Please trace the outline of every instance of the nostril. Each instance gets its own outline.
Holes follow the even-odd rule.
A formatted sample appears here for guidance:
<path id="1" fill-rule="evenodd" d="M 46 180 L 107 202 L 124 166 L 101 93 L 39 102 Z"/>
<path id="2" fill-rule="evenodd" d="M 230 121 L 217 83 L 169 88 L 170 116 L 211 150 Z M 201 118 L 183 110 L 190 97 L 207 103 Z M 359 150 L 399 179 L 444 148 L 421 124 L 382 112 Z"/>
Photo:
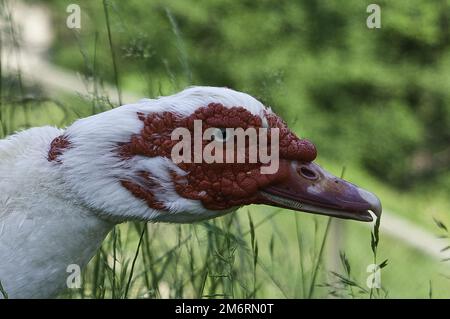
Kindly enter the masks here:
<path id="1" fill-rule="evenodd" d="M 314 171 L 304 166 L 302 166 L 301 168 L 300 166 L 299 172 L 302 176 L 308 179 L 313 180 L 317 179 L 318 178 L 318 174 Z"/>

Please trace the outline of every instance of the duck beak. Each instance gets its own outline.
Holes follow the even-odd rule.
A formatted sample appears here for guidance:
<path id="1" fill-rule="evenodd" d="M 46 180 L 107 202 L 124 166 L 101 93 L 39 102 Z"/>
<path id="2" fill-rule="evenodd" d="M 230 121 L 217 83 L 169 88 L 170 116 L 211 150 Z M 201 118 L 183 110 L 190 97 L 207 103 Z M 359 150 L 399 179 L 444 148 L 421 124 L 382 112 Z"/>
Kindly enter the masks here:
<path id="1" fill-rule="evenodd" d="M 373 221 L 372 213 L 378 217 L 381 215 L 382 211 L 381 203 L 377 196 L 372 193 L 344 180 L 332 175 L 318 165 L 311 162 L 305 163 L 294 161 L 281 160 L 275 183 L 261 190 L 260 194 L 265 204 L 306 212 L 331 216 L 340 218 L 357 220 L 367 222 Z"/>

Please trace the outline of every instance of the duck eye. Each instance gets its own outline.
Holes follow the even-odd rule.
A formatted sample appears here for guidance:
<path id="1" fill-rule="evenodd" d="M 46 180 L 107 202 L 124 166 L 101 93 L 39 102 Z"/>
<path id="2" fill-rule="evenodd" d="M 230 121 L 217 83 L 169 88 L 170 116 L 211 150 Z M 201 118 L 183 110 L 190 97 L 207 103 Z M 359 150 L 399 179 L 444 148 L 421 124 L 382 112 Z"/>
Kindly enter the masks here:
<path id="1" fill-rule="evenodd" d="M 228 136 L 226 128 L 217 128 L 214 135 L 214 140 L 220 142 L 225 142 L 228 138 Z"/>

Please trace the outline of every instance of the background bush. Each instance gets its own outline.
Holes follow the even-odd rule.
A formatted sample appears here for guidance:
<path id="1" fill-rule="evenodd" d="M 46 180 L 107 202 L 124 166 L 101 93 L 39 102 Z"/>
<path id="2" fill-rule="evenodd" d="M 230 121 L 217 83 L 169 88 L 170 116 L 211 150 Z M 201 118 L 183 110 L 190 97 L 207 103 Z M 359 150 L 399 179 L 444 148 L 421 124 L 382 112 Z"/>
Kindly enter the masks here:
<path id="1" fill-rule="evenodd" d="M 225 86 L 248 92 L 260 98 L 284 116 L 291 125 L 297 123 L 303 135 L 313 140 L 318 146 L 320 155 L 343 162 L 357 162 L 383 181 L 402 188 L 449 180 L 449 170 L 442 176 L 450 161 L 450 86 L 450 34 L 449 27 L 450 1 L 443 0 L 430 2 L 415 0 L 407 3 L 379 1 L 382 12 L 382 28 L 370 30 L 366 26 L 368 1 L 351 0 L 344 3 L 329 1 L 229 1 L 143 1 L 108 1 L 112 24 L 114 49 L 117 56 L 121 85 L 149 96 L 170 93 L 189 84 Z M 84 1 L 82 5 L 82 27 L 75 42 L 73 32 L 65 28 L 58 29 L 58 39 L 55 43 L 53 60 L 67 67 L 88 73 L 92 71 L 92 56 L 97 32 L 97 72 L 112 83 L 114 78 L 104 18 L 102 1 Z M 64 11 L 70 1 L 44 1 L 52 4 L 55 12 Z M 78 54 L 80 48 L 86 51 L 88 61 Z M 63 24 L 66 14 L 54 16 Z"/>

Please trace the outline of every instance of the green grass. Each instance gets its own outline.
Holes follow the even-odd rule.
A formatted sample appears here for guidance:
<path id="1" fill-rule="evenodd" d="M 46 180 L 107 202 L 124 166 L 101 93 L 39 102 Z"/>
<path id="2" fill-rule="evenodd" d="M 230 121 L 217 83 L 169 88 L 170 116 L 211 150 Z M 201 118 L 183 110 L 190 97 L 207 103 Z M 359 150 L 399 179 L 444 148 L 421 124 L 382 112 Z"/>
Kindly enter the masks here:
<path id="1" fill-rule="evenodd" d="M 4 289 L 2 284 L 0 280 L 0 292 L 4 299 L 8 299 L 8 295 Z"/>
<path id="2" fill-rule="evenodd" d="M 326 262 L 318 267 L 316 284 L 310 297 L 309 293 L 320 250 L 320 245 L 327 219 L 284 210 L 276 211 L 270 207 L 251 206 L 240 210 L 232 215 L 197 225 L 177 225 L 159 224 L 137 225 L 130 223 L 119 226 L 120 242 L 118 253 L 115 297 L 120 298 L 125 296 L 124 292 L 128 291 L 127 297 L 178 297 L 272 298 L 325 298 L 331 291 L 322 285 L 335 282 L 335 277 L 330 273 Z M 396 298 L 427 298 L 430 279 L 433 283 L 434 298 L 450 298 L 450 282 L 443 277 L 448 271 L 448 266 L 428 257 L 400 242 L 382 235 L 378 253 L 382 259 L 389 258 L 389 265 L 382 270 L 382 286 L 388 296 Z M 352 276 L 363 288 L 369 274 L 365 268 L 374 261 L 370 246 L 370 229 L 355 222 L 344 222 L 342 250 L 346 252 L 353 271 Z M 84 285 L 82 291 L 69 291 L 63 296 L 78 297 L 112 297 L 112 240 L 111 235 L 105 242 L 100 254 L 92 261 L 84 273 Z M 129 281 L 132 262 L 136 256 L 137 246 L 140 250 L 135 264 L 131 282 Z M 248 211 L 255 225 L 253 239 L 247 213 Z M 296 220 L 303 240 L 300 245 L 297 239 Z M 139 247 L 139 237 L 142 233 L 142 227 L 148 228 Z M 330 251 L 326 242 L 325 249 L 328 254 L 336 254 L 336 251 Z M 360 298 L 370 298 L 368 293 L 356 295 Z M 384 297 L 384 291 L 375 296 Z M 259 250 L 255 255 L 256 244 Z"/>

